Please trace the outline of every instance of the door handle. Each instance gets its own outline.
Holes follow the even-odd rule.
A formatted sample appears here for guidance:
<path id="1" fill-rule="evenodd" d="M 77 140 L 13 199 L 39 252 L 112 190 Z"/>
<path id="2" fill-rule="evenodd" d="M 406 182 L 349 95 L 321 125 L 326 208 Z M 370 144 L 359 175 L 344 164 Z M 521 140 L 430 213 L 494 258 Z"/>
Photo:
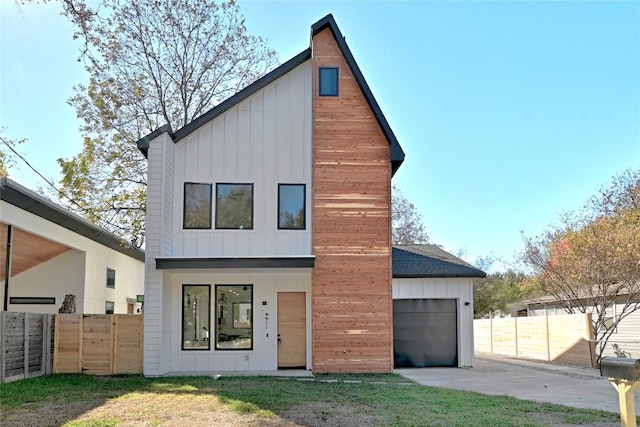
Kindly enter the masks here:
<path id="1" fill-rule="evenodd" d="M 278 345 L 281 344 L 281 338 L 280 334 L 278 334 L 277 343 Z"/>

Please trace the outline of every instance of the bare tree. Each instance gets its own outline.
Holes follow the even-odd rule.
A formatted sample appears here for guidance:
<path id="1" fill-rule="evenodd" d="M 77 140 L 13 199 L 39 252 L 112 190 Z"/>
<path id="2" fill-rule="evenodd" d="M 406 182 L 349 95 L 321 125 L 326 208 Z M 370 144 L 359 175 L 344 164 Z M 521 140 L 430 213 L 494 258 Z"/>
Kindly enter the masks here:
<path id="1" fill-rule="evenodd" d="M 392 188 L 392 244 L 425 244 L 430 242 L 429 237 L 424 226 L 422 216 L 417 210 L 414 204 L 407 200 L 400 189 L 394 185 Z"/>
<path id="2" fill-rule="evenodd" d="M 134 144 L 138 139 L 165 124 L 177 130 L 263 75 L 276 64 L 276 56 L 263 39 L 249 34 L 238 6 L 233 0 L 222 2 L 211 0 L 103 0 L 99 3 L 80 0 L 62 0 L 63 12 L 76 27 L 75 37 L 84 40 L 85 44 L 80 56 L 89 75 L 89 84 L 75 86 L 75 94 L 68 100 L 84 123 L 81 129 L 84 138 L 82 151 L 70 159 L 57 159 L 62 171 L 62 190 L 80 205 L 69 207 L 109 230 L 130 238 L 139 236 L 144 230 L 146 186 L 146 162 Z"/>

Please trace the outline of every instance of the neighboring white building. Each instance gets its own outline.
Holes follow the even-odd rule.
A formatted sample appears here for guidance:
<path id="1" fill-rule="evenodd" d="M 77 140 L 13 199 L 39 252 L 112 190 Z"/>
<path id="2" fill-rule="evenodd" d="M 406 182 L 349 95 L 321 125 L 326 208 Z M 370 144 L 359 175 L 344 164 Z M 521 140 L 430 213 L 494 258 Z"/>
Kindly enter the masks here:
<path id="1" fill-rule="evenodd" d="M 393 245 L 394 358 L 396 367 L 425 367 L 444 366 L 457 367 L 474 366 L 473 316 L 473 279 L 486 277 L 485 273 L 451 254 L 434 245 Z"/>
<path id="2" fill-rule="evenodd" d="M 125 313 L 139 313 L 142 305 L 136 298 L 144 293 L 144 252 L 134 248 L 128 243 L 9 179 L 0 180 L 0 307 L 5 311 L 41 313 L 57 313 L 68 293 L 76 296 L 76 312 L 86 314 Z M 7 284 L 7 262 L 10 258 L 9 279 Z"/>

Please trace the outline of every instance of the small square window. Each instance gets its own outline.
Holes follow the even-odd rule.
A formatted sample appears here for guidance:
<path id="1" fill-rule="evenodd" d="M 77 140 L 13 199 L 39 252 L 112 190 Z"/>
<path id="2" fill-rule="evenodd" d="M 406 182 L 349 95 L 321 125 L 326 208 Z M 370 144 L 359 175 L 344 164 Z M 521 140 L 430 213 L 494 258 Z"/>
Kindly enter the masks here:
<path id="1" fill-rule="evenodd" d="M 212 184 L 200 183 L 196 183 L 184 182 L 184 198 L 183 229 L 211 229 L 212 191 Z"/>
<path id="2" fill-rule="evenodd" d="M 278 229 L 290 229 L 305 230 L 305 225 L 306 212 L 305 205 L 305 184 L 279 184 L 278 189 Z"/>
<path id="3" fill-rule="evenodd" d="M 220 183 L 216 185 L 216 229 L 253 229 L 253 184 L 238 184 Z"/>
<path id="4" fill-rule="evenodd" d="M 114 314 L 114 302 L 110 301 L 106 301 L 105 304 L 105 314 Z"/>
<path id="5" fill-rule="evenodd" d="M 106 280 L 106 287 L 114 289 L 115 287 L 115 275 L 116 273 L 114 269 L 108 268 L 107 267 Z"/>
<path id="6" fill-rule="evenodd" d="M 319 96 L 338 96 L 339 92 L 338 86 L 339 78 L 339 68 L 333 67 L 319 67 Z"/>

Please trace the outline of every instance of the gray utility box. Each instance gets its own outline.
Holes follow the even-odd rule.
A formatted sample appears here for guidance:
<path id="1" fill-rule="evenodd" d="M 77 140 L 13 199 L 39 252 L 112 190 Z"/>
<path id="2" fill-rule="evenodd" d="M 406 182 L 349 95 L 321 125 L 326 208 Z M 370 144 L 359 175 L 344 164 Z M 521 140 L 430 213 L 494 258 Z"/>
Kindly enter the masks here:
<path id="1" fill-rule="evenodd" d="M 601 376 L 604 377 L 634 381 L 640 381 L 640 359 L 623 358 L 615 357 L 605 357 L 601 359 L 600 370 Z"/>

